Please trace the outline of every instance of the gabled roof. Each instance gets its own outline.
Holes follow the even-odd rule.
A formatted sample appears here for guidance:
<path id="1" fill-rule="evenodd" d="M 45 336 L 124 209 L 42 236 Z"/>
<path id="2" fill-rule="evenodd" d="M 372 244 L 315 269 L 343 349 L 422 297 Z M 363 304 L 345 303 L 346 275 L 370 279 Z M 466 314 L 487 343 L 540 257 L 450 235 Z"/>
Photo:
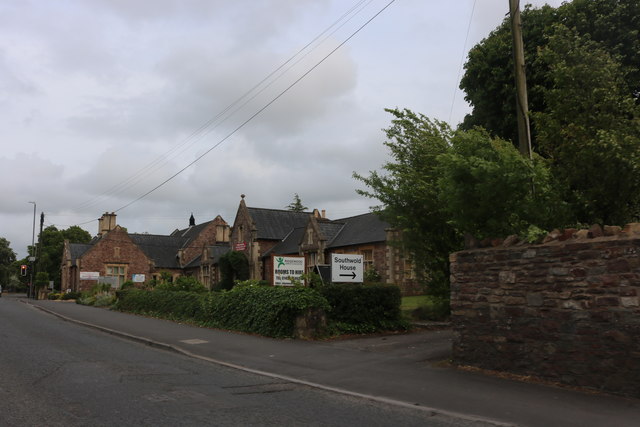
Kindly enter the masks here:
<path id="1" fill-rule="evenodd" d="M 318 227 L 323 238 L 326 240 L 327 244 L 330 244 L 341 231 L 344 228 L 345 224 L 344 222 L 334 221 L 326 222 L 328 221 L 318 221 Z"/>
<path id="2" fill-rule="evenodd" d="M 290 233 L 292 229 L 306 226 L 309 218 L 314 213 L 308 212 L 298 212 L 283 210 L 256 208 L 249 207 L 247 208 L 257 230 L 258 235 L 257 239 L 274 240 L 282 240 Z"/>
<path id="3" fill-rule="evenodd" d="M 368 243 L 381 242 L 386 240 L 386 229 L 390 228 L 390 224 L 380 219 L 376 213 L 367 213 L 357 216 L 336 220 L 335 223 L 343 223 L 344 226 L 331 242 L 326 246 L 330 248 L 356 245 Z"/>
<path id="4" fill-rule="evenodd" d="M 299 246 L 301 241 L 304 236 L 305 231 L 306 227 L 297 227 L 290 231 L 290 233 L 280 242 L 272 248 L 264 253 L 262 257 L 268 257 L 273 254 L 278 255 L 290 255 L 295 254 L 296 256 L 299 252 Z"/>
<path id="5" fill-rule="evenodd" d="M 131 239 L 145 254 L 149 258 L 154 261 L 156 268 L 181 268 L 177 257 L 179 249 L 183 248 L 186 243 L 190 240 L 188 237 L 170 235 L 172 236 L 144 234 L 134 234 L 128 234 Z"/>
<path id="6" fill-rule="evenodd" d="M 225 245 L 218 245 L 210 246 L 209 249 L 209 253 L 210 257 L 212 260 L 213 264 L 217 264 L 221 256 L 222 256 L 232 250 L 228 244 L 223 244 Z"/>
<path id="7" fill-rule="evenodd" d="M 368 213 L 352 217 L 333 221 L 322 219 L 317 221 L 319 230 L 326 241 L 326 249 L 348 246 L 352 246 L 371 243 L 382 242 L 386 240 L 386 230 L 391 227 L 387 222 L 380 220 L 376 214 L 372 213 Z M 303 240 L 306 226 L 293 228 L 285 238 L 262 256 L 267 257 L 273 254 L 282 255 L 298 254 L 300 244 Z"/>
<path id="8" fill-rule="evenodd" d="M 197 225 L 191 226 L 187 228 L 180 230 L 176 230 L 170 234 L 171 237 L 184 237 L 190 240 L 191 239 L 197 237 L 209 224 L 214 221 L 209 221 Z"/>
<path id="9" fill-rule="evenodd" d="M 83 254 L 93 246 L 93 244 L 70 243 L 69 244 L 69 248 L 72 265 L 75 266 L 77 259 L 83 255 Z"/>
<path id="10" fill-rule="evenodd" d="M 196 268 L 201 266 L 202 255 L 198 255 L 197 257 L 192 260 L 186 265 L 183 267 L 186 269 Z"/>

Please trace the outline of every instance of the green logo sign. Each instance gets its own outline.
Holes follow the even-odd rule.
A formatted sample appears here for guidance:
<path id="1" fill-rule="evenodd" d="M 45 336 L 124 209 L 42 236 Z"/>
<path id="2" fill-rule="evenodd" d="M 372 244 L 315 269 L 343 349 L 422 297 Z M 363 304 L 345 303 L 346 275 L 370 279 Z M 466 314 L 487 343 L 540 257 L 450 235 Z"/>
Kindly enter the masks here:
<path id="1" fill-rule="evenodd" d="M 280 267 L 285 265 L 284 259 L 281 257 L 277 258 L 276 259 L 276 260 L 278 264 L 277 263 L 277 268 L 281 268 Z"/>

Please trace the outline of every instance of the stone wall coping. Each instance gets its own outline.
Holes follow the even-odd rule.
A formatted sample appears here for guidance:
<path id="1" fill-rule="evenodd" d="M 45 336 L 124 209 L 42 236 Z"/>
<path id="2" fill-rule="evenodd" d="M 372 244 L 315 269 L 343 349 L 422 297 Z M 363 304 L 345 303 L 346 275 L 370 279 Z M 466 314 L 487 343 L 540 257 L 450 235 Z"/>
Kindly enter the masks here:
<path id="1" fill-rule="evenodd" d="M 619 240 L 628 239 L 640 239 L 640 223 L 629 223 L 623 227 L 617 226 L 602 226 L 595 224 L 588 228 L 582 229 L 569 228 L 563 229 L 555 229 L 546 234 L 546 236 L 536 243 L 532 243 L 521 240 L 517 235 L 512 235 L 503 239 L 499 238 L 478 240 L 468 236 L 465 239 L 465 248 L 462 252 L 475 250 L 500 249 L 511 247 L 527 247 L 553 245 L 570 244 L 582 242 Z"/>

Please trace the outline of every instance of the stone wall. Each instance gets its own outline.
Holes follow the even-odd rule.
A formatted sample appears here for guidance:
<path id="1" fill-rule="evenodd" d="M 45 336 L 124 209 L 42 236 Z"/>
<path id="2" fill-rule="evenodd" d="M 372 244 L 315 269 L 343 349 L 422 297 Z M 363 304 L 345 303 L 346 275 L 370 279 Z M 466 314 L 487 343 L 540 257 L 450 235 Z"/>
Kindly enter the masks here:
<path id="1" fill-rule="evenodd" d="M 451 255 L 452 323 L 454 329 L 453 358 L 459 364 L 540 377 L 547 380 L 639 397 L 640 391 L 640 226 L 632 223 L 623 230 L 617 228 L 553 231 L 540 245 L 522 245 L 512 238 L 503 242 L 493 242 L 494 247 L 465 250 Z"/>

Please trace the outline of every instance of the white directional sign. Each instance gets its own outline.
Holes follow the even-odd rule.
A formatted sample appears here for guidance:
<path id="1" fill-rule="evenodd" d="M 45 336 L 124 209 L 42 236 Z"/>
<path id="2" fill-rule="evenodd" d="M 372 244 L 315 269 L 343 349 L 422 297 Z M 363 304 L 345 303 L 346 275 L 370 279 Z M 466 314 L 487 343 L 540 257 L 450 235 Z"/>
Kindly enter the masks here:
<path id="1" fill-rule="evenodd" d="M 341 254 L 331 254 L 331 282 L 363 283 L 363 255 Z"/>

